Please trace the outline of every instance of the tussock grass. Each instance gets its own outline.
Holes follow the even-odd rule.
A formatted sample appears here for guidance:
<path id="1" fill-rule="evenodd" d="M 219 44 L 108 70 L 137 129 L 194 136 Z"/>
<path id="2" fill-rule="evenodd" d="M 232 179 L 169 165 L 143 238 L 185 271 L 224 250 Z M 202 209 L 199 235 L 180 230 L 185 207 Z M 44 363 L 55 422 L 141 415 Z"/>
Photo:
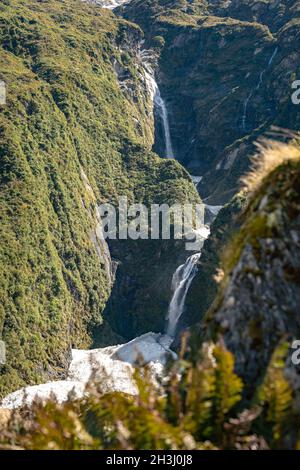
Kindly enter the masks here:
<path id="1" fill-rule="evenodd" d="M 251 169 L 241 180 L 246 190 L 250 197 L 258 191 L 266 177 L 280 166 L 293 161 L 300 161 L 300 135 L 294 135 L 290 134 L 290 137 L 294 139 L 287 143 L 282 142 L 271 139 L 264 138 L 257 143 L 258 152 L 252 157 L 252 164 Z"/>

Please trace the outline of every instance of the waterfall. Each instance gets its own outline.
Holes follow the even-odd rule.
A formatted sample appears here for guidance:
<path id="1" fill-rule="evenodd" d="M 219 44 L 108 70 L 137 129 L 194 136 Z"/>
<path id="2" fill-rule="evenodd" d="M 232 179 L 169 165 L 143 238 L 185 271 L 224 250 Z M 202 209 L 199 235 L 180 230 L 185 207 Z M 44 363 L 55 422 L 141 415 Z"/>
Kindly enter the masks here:
<path id="1" fill-rule="evenodd" d="M 166 334 L 171 337 L 175 336 L 177 325 L 180 318 L 182 314 L 184 309 L 186 296 L 188 292 L 190 286 L 197 272 L 197 264 L 201 256 L 201 252 L 192 255 L 188 258 L 184 264 L 178 267 L 174 275 L 173 274 L 172 287 L 173 295 L 169 306 L 168 313 L 168 324 Z"/>
<path id="2" fill-rule="evenodd" d="M 277 45 L 268 63 L 268 67 L 270 67 L 272 64 L 276 55 L 277 55 L 278 50 L 278 46 Z"/>
<path id="3" fill-rule="evenodd" d="M 141 57 L 144 68 L 145 77 L 148 89 L 155 108 L 157 111 L 162 121 L 163 127 L 165 146 L 165 156 L 168 158 L 173 159 L 175 158 L 171 139 L 169 120 L 166 104 L 161 95 L 160 90 L 156 81 L 154 71 L 148 61 L 149 59 L 149 52 L 145 50 L 141 52 Z"/>
<path id="4" fill-rule="evenodd" d="M 155 104 L 163 123 L 164 136 L 165 140 L 165 147 L 166 157 L 171 159 L 175 159 L 174 154 L 172 146 L 170 131 L 168 115 L 168 113 L 165 102 L 164 101 L 161 96 L 159 88 L 157 86 L 157 91 L 154 97 L 154 104 Z"/>
<path id="5" fill-rule="evenodd" d="M 272 64 L 278 51 L 278 45 L 273 52 L 271 56 L 265 69 L 260 73 L 259 80 L 255 88 L 254 88 L 246 99 L 244 103 L 244 110 L 242 118 L 242 127 L 244 131 L 246 130 L 247 112 L 249 103 L 253 96 L 254 96 L 255 92 L 259 90 L 263 82 L 263 78 L 265 73 Z"/>
<path id="6" fill-rule="evenodd" d="M 167 323 L 166 335 L 171 337 L 175 336 L 178 323 L 184 311 L 186 297 L 192 282 L 197 273 L 197 265 L 202 253 L 201 251 L 200 251 L 187 258 L 185 263 L 177 268 L 173 276 L 172 283 L 172 297 L 169 305 L 167 317 L 168 325 Z M 217 206 L 205 205 L 205 223 L 197 232 L 197 236 L 201 239 L 200 250 L 203 246 L 205 241 L 210 235 L 210 226 L 218 215 L 223 206 Z"/>
<path id="7" fill-rule="evenodd" d="M 197 272 L 197 265 L 202 253 L 200 251 L 188 257 L 184 264 L 179 266 L 174 273 L 172 281 L 172 292 L 173 294 L 169 305 L 167 317 L 168 325 L 167 323 L 166 335 L 173 338 L 175 335 L 178 323 L 184 311 L 186 297 L 192 282 Z M 200 249 L 201 249 L 205 241 L 210 236 L 210 229 L 208 225 L 203 225 L 197 232 L 197 238 L 201 240 Z"/>

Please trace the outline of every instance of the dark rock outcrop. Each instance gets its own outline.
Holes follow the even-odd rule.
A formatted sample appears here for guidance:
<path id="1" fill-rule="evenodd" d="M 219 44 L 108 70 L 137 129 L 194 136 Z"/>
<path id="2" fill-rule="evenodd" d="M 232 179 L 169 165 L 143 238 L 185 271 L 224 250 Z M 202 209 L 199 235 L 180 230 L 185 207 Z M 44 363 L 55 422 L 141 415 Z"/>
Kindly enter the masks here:
<path id="1" fill-rule="evenodd" d="M 243 222 L 240 230 L 229 244 L 223 263 L 225 274 L 222 288 L 214 306 L 206 317 L 204 329 L 208 328 L 208 335 L 215 337 L 222 335 L 227 346 L 235 355 L 237 373 L 243 378 L 250 392 L 261 381 L 275 349 L 283 339 L 300 338 L 300 317 L 299 313 L 300 295 L 300 157 L 299 148 L 291 145 L 275 147 L 266 151 L 269 158 L 278 159 L 278 165 L 261 179 L 259 173 L 255 176 L 260 182 L 252 194 L 247 208 L 242 218 Z"/>
<path id="2" fill-rule="evenodd" d="M 249 167 L 249 157 L 254 151 L 253 143 L 273 125 L 296 130 L 300 127 L 298 108 L 291 102 L 292 84 L 299 74 L 300 1 L 281 2 L 226 1 L 140 1 L 134 0 L 117 11 L 141 26 L 145 33 L 147 47 L 157 47 L 160 53 L 159 70 L 159 79 L 161 91 L 168 105 L 171 134 L 176 157 L 193 174 L 204 176 L 198 188 L 202 197 L 215 204 L 228 202 L 239 189 L 239 178 Z M 161 155 L 164 151 L 158 131 L 155 149 Z"/>

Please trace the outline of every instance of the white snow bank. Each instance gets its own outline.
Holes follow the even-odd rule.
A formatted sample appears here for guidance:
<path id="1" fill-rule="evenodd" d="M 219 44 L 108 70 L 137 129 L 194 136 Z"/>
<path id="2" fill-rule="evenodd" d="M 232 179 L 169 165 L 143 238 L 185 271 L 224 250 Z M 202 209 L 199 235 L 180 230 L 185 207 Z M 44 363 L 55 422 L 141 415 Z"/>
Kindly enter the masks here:
<path id="1" fill-rule="evenodd" d="M 34 400 L 40 400 L 44 402 L 53 397 L 60 403 L 67 401 L 70 394 L 75 398 L 83 398 L 85 391 L 85 384 L 78 381 L 57 381 L 55 382 L 51 382 L 35 386 L 27 387 L 21 389 L 9 395 L 2 400 L 1 404 L 1 408 L 10 409 L 18 408 L 24 405 L 30 406 Z"/>
<path id="2" fill-rule="evenodd" d="M 134 365 L 140 363 L 143 365 L 152 362 L 159 362 L 164 365 L 166 362 L 169 354 L 174 355 L 169 348 L 173 340 L 170 337 L 163 335 L 151 333 L 146 334 L 141 336 L 124 345 L 119 346 L 116 350 L 113 355 L 114 358 L 127 362 Z"/>
<path id="3" fill-rule="evenodd" d="M 69 369 L 68 380 L 72 380 L 79 381 L 84 384 L 87 384 L 92 376 L 94 375 L 95 380 L 101 385 L 101 391 L 106 392 L 115 391 L 122 392 L 134 395 L 138 393 L 136 386 L 133 379 L 133 375 L 134 369 L 131 364 L 118 360 L 114 360 L 100 349 L 98 350 L 85 351 L 77 350 L 73 350 L 73 358 Z"/>
<path id="4" fill-rule="evenodd" d="M 131 0 L 83 0 L 85 3 L 94 4 L 101 6 L 102 8 L 113 9 L 125 3 L 127 3 Z"/>
<path id="5" fill-rule="evenodd" d="M 67 401 L 70 393 L 77 399 L 84 397 L 87 393 L 86 386 L 92 376 L 100 384 L 102 392 L 121 392 L 133 395 L 137 394 L 138 390 L 133 377 L 135 365 L 139 364 L 148 365 L 154 381 L 157 376 L 163 375 L 164 367 L 169 356 L 176 358 L 176 354 L 170 350 L 172 338 L 160 334 L 148 333 L 125 344 L 92 350 L 73 350 L 71 362 L 66 380 L 51 382 L 21 389 L 5 397 L 0 404 L 0 408 L 12 409 L 20 407 L 25 404 L 30 406 L 35 399 L 46 401 L 53 397 L 60 403 Z"/>

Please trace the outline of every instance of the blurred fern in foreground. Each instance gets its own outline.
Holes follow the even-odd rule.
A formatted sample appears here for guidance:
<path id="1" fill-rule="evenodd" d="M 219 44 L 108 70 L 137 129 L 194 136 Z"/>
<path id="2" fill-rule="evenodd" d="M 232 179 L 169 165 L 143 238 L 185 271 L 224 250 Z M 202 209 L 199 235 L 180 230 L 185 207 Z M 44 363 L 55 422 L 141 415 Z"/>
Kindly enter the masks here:
<path id="1" fill-rule="evenodd" d="M 283 357 L 286 351 L 281 348 L 277 351 L 266 375 L 266 379 L 253 403 L 253 407 L 245 408 L 241 395 L 243 386 L 241 381 L 233 371 L 234 363 L 232 355 L 221 342 L 217 344 L 209 343 L 202 345 L 200 361 L 193 365 L 182 357 L 170 366 L 168 379 L 155 386 L 147 369 L 136 370 L 135 377 L 140 393 L 136 397 L 120 393 L 102 394 L 96 380 L 90 384 L 88 397 L 79 401 L 70 399 L 68 403 L 60 405 L 52 401 L 43 404 L 35 403 L 31 409 L 26 408 L 13 412 L 2 427 L 0 438 L 1 448 L 52 449 L 82 450 L 89 449 L 266 449 L 270 446 L 277 448 L 281 443 L 281 432 L 288 432 L 289 419 L 292 415 L 291 403 L 292 393 L 287 381 L 283 377 L 284 362 Z"/>

